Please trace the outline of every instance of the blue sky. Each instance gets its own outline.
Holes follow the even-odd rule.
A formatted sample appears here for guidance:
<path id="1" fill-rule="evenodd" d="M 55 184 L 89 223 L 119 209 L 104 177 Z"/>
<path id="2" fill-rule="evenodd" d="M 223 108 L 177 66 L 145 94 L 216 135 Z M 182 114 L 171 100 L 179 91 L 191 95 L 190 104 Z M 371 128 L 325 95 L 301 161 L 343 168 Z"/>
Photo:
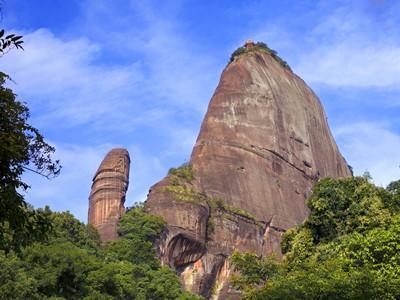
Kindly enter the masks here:
<path id="1" fill-rule="evenodd" d="M 400 2 L 379 0 L 352 1 L 176 1 L 36 0 L 8 0 L 3 3 L 2 27 L 24 35 L 25 51 L 12 51 L 0 59 L 0 69 L 11 75 L 15 82 L 11 86 L 21 100 L 26 101 L 31 110 L 31 121 L 57 149 L 56 157 L 61 160 L 63 167 L 62 174 L 51 182 L 28 173 L 25 177 L 32 187 L 27 196 L 28 201 L 38 207 L 48 204 L 55 210 L 69 210 L 86 222 L 88 199 L 92 177 L 105 154 L 113 147 L 125 147 L 131 152 L 131 181 L 126 202 L 128 206 L 145 199 L 149 187 L 163 177 L 170 167 L 180 165 L 188 159 L 209 101 L 231 53 L 247 39 L 265 42 L 279 53 L 319 96 L 325 108 L 332 131 L 343 154 L 358 176 L 368 169 L 377 184 L 383 185 L 400 178 L 400 21 Z"/>

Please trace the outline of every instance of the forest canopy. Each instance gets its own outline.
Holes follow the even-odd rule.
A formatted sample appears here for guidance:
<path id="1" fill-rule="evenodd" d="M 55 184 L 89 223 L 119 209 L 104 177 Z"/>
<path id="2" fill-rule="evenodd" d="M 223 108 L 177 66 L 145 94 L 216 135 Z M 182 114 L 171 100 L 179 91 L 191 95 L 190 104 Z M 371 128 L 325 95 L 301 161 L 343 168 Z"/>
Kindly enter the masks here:
<path id="1" fill-rule="evenodd" d="M 330 178 L 323 179 L 317 183 L 308 202 L 310 214 L 303 224 L 287 231 L 282 238 L 283 261 L 279 262 L 274 256 L 260 258 L 251 253 L 235 253 L 230 260 L 241 275 L 233 278 L 233 285 L 244 292 L 244 299 L 400 299 L 400 192 L 398 188 L 400 181 L 393 182 L 385 189 L 374 185 L 368 179 L 359 176 L 335 180 Z"/>
<path id="2" fill-rule="evenodd" d="M 153 247 L 154 240 L 161 232 L 164 226 L 164 221 L 158 217 L 148 215 L 144 213 L 141 207 L 134 207 L 122 217 L 119 227 L 119 239 L 102 247 L 96 230 L 90 225 L 85 225 L 68 212 L 51 212 L 47 207 L 46 212 L 52 227 L 46 241 L 35 242 L 28 246 L 24 247 L 20 253 L 0 251 L 0 299 L 176 299 L 202 299 L 196 296 L 182 291 L 178 276 L 170 268 L 161 266 Z"/>

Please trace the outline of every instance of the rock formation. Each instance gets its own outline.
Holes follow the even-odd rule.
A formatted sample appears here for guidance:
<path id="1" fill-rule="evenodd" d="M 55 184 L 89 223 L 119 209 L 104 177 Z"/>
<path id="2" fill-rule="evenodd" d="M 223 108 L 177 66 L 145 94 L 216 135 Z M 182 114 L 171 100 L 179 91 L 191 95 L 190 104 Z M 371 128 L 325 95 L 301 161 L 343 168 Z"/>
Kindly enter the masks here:
<path id="1" fill-rule="evenodd" d="M 271 52 L 256 49 L 236 57 L 223 71 L 219 84 L 211 100 L 188 165 L 172 170 L 168 176 L 151 188 L 145 206 L 148 213 L 161 216 L 167 221 L 167 227 L 157 246 L 162 263 L 172 266 L 180 274 L 183 286 L 188 290 L 213 299 L 236 299 L 239 294 L 229 286 L 228 277 L 232 272 L 228 258 L 234 250 L 249 251 L 262 255 L 274 252 L 280 255 L 280 235 L 287 229 L 303 221 L 308 213 L 305 202 L 315 182 L 325 176 L 336 177 L 351 176 L 350 170 L 339 151 L 331 134 L 321 103 L 310 88 Z"/>
<path id="2" fill-rule="evenodd" d="M 126 192 L 128 187 L 129 179 L 129 175 L 130 159 L 128 151 L 125 149 L 116 148 L 109 152 L 101 163 L 93 179 L 91 191 L 89 198 L 89 204 L 88 223 L 93 225 L 98 231 L 103 242 L 114 240 L 118 237 L 117 232 L 117 225 L 120 218 L 125 210 L 124 205 Z"/>

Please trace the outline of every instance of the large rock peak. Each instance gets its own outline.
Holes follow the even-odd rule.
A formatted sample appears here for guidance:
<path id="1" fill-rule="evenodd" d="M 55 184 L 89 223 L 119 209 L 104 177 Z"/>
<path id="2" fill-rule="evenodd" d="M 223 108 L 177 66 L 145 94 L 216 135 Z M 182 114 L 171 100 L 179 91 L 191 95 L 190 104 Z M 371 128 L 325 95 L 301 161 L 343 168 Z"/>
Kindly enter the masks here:
<path id="1" fill-rule="evenodd" d="M 227 66 L 222 75 L 220 82 L 210 103 L 191 157 L 191 162 L 200 184 L 202 191 L 210 195 L 220 197 L 227 203 L 245 210 L 255 215 L 259 221 L 279 223 L 279 227 L 284 230 L 303 221 L 308 214 L 304 201 L 316 180 L 321 177 L 338 177 L 350 175 L 347 164 L 339 152 L 328 126 L 324 112 L 319 100 L 309 87 L 296 75 L 276 62 L 272 56 L 263 52 L 252 52 L 240 57 Z"/>
<path id="2" fill-rule="evenodd" d="M 167 228 L 158 245 L 159 254 L 162 262 L 175 268 L 179 272 L 185 289 L 207 296 L 222 299 L 235 298 L 239 295 L 230 287 L 228 280 L 231 269 L 228 258 L 234 250 L 254 252 L 262 256 L 272 252 L 280 253 L 280 236 L 286 229 L 302 222 L 308 213 L 305 202 L 315 182 L 322 177 L 342 177 L 351 175 L 349 168 L 340 153 L 330 132 L 323 109 L 317 97 L 306 84 L 269 51 L 249 51 L 232 60 L 224 71 L 211 101 L 188 165 L 174 170 L 165 178 L 151 188 L 145 207 L 149 213 L 159 215 L 167 221 Z"/>
<path id="3" fill-rule="evenodd" d="M 89 198 L 89 205 L 88 222 L 94 226 L 98 231 L 103 242 L 116 239 L 118 237 L 117 232 L 117 225 L 119 220 L 125 209 L 124 207 L 125 197 L 129 182 L 129 176 L 130 158 L 127 149 L 115 148 L 110 151 L 103 160 L 94 176 L 91 191 Z"/>

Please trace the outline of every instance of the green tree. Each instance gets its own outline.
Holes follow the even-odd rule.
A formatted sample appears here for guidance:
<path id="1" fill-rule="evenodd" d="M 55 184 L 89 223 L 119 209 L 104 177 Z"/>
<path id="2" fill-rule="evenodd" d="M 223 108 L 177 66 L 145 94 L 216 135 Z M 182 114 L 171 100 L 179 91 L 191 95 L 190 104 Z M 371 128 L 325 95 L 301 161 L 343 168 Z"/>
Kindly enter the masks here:
<path id="1" fill-rule="evenodd" d="M 157 258 L 153 244 L 160 235 L 166 223 L 159 217 L 145 214 L 141 206 L 130 209 L 121 219 L 118 228 L 119 238 L 116 242 L 111 242 L 108 246 L 108 255 L 115 257 L 115 258 L 129 261 L 135 264 L 145 264 L 153 269 L 159 268 L 159 262 Z"/>
<path id="2" fill-rule="evenodd" d="M 388 185 L 386 189 L 390 192 L 396 195 L 400 195 L 400 180 L 399 180 L 392 182 Z"/>
<path id="3" fill-rule="evenodd" d="M 21 248 L 36 241 L 45 241 L 48 237 L 48 235 L 52 229 L 52 223 L 50 219 L 50 212 L 48 208 L 35 210 L 31 205 L 27 205 L 20 208 L 19 216 L 26 218 L 21 222 L 15 221 L 16 226 L 12 227 L 8 221 L 0 223 L 0 249 L 8 252 L 12 250 L 19 252 Z"/>
<path id="4" fill-rule="evenodd" d="M 101 265 L 101 260 L 95 256 L 90 254 L 86 249 L 81 249 L 69 242 L 61 242 L 49 245 L 41 244 L 36 244 L 25 249 L 23 258 L 27 265 L 28 274 L 33 277 L 37 284 L 37 291 L 39 295 L 39 299 L 44 299 L 56 296 L 66 299 L 80 299 L 87 295 L 87 278 L 90 272 L 97 270 Z"/>
<path id="5" fill-rule="evenodd" d="M 350 177 L 345 179 L 336 180 L 329 178 L 323 179 L 317 183 L 309 200 L 308 205 L 311 211 L 309 216 L 301 227 L 302 228 L 311 230 L 315 242 L 326 241 L 332 240 L 339 235 L 347 234 L 356 231 L 361 232 L 375 227 L 382 226 L 390 222 L 391 214 L 388 204 L 392 201 L 391 197 L 385 189 L 377 187 L 369 182 L 368 179 L 360 177 Z"/>
<path id="6" fill-rule="evenodd" d="M 60 166 L 58 161 L 53 161 L 51 156 L 55 150 L 53 147 L 46 143 L 43 137 L 37 129 L 27 123 L 29 116 L 29 110 L 26 105 L 16 99 L 16 96 L 11 89 L 5 86 L 6 80 L 10 78 L 5 74 L 0 72 L 0 226 L 2 230 L 0 232 L 0 248 L 9 251 L 4 244 L 7 237 L 4 235 L 15 236 L 16 241 L 21 240 L 17 237 L 23 236 L 29 233 L 37 237 L 45 233 L 45 229 L 42 225 L 46 227 L 48 223 L 44 221 L 40 214 L 35 216 L 36 211 L 29 208 L 22 193 L 28 189 L 29 185 L 20 178 L 25 170 L 32 171 L 48 178 L 50 178 L 58 175 L 60 171 Z M 13 248 L 19 248 L 18 243 L 13 243 Z"/>
<path id="7" fill-rule="evenodd" d="M 26 263 L 19 258 L 15 254 L 11 253 L 6 254 L 5 252 L 0 250 L 0 299 L 34 299 L 37 291 L 37 283 L 35 279 L 31 277 L 28 273 L 27 267 Z"/>
<path id="8" fill-rule="evenodd" d="M 153 243 L 164 227 L 165 222 L 158 217 L 151 216 L 143 212 L 142 207 L 135 207 L 123 216 L 119 229 L 121 236 L 119 240 L 104 248 L 100 247 L 98 236 L 92 232 L 93 228 L 82 223 L 76 219 L 68 212 L 54 213 L 47 209 L 52 229 L 46 241 L 35 242 L 25 247 L 17 257 L 12 251 L 8 253 L 0 252 L 0 299 L 84 299 L 88 300 L 109 299 L 122 299 L 126 300 L 135 299 L 166 299 L 197 300 L 202 298 L 182 291 L 179 278 L 174 271 L 167 267 L 161 267 L 154 250 Z"/>
<path id="9" fill-rule="evenodd" d="M 66 212 L 55 212 L 51 213 L 52 230 L 49 235 L 49 241 L 54 243 L 57 242 L 65 242 L 67 241 L 72 243 L 78 247 L 96 251 L 99 249 L 100 243 L 100 239 L 99 235 L 97 231 L 92 225 L 88 224 L 86 225 L 77 219 L 68 211 Z"/>
<path id="10" fill-rule="evenodd" d="M 270 263 L 271 258 L 260 258 L 251 254 L 239 254 L 232 258 L 233 265 L 241 274 L 234 282 L 237 288 L 244 290 L 244 299 L 400 299 L 400 224 L 399 203 L 396 191 L 396 183 L 390 184 L 387 190 L 375 186 L 364 177 L 353 177 L 334 180 L 327 178 L 317 183 L 309 200 L 310 215 L 303 224 L 287 231 L 282 237 L 282 249 L 285 254 L 282 262 L 273 262 L 269 273 L 262 272 Z"/>

